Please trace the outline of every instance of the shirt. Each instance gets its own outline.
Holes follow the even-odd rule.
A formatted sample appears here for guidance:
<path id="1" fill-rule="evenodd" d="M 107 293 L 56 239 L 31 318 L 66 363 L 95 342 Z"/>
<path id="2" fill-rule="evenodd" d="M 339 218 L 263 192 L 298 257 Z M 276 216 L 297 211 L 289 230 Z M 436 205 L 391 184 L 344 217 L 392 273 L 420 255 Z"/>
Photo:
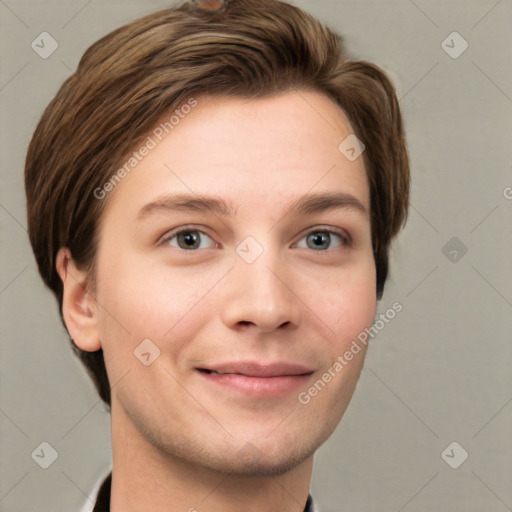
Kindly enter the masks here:
<path id="1" fill-rule="evenodd" d="M 106 477 L 101 486 L 98 493 L 96 503 L 93 509 L 93 512 L 110 512 L 111 483 L 112 473 L 108 473 L 110 474 Z M 318 512 L 313 503 L 311 495 L 308 498 L 304 512 Z"/>

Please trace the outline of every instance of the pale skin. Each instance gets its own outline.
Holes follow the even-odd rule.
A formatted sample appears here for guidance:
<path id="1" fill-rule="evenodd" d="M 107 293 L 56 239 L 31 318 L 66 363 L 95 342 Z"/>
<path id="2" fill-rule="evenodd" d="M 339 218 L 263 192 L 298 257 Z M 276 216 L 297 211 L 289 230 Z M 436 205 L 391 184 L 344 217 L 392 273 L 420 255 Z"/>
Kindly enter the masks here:
<path id="1" fill-rule="evenodd" d="M 77 268 L 68 249 L 60 248 L 56 266 L 64 285 L 63 313 L 66 325 L 76 344 L 85 351 L 103 350 L 112 393 L 111 423 L 113 458 L 111 512 L 173 511 L 226 512 L 253 511 L 302 512 L 309 492 L 314 452 L 334 431 L 347 407 L 362 369 L 364 349 L 305 406 L 297 400 L 298 393 L 308 390 L 347 349 L 360 332 L 371 325 L 376 311 L 376 276 L 371 240 L 369 187 L 362 157 L 350 162 L 337 147 L 353 130 L 343 111 L 325 95 L 312 92 L 289 92 L 262 99 L 214 98 L 198 97 L 198 106 L 116 186 L 101 219 L 96 264 L 97 288 L 87 291 L 85 272 Z M 289 376 L 286 387 L 270 393 L 225 385 L 200 370 L 231 361 L 268 365 L 282 362 L 308 368 L 302 376 Z M 150 208 L 139 218 L 144 206 L 165 195 L 216 196 L 233 206 L 232 216 L 201 210 Z M 306 195 L 327 193 L 351 196 L 346 204 L 314 213 L 287 212 L 296 200 Z M 161 354 L 147 367 L 134 354 L 134 350 L 147 338 L 159 349 Z M 251 251 L 261 248 L 263 253 L 249 264 L 236 250 L 248 236 L 258 243 L 240 246 Z"/>

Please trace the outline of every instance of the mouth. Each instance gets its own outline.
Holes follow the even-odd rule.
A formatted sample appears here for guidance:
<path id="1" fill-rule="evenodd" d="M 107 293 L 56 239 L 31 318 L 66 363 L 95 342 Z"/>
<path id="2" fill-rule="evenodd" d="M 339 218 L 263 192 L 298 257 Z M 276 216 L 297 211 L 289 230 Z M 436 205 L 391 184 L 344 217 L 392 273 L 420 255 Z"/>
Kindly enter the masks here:
<path id="1" fill-rule="evenodd" d="M 222 386 L 238 393 L 268 397 L 285 395 L 297 389 L 305 383 L 314 370 L 303 364 L 277 363 L 262 364 L 251 362 L 236 362 L 208 365 L 196 368 L 199 374 L 210 383 Z"/>
<path id="2" fill-rule="evenodd" d="M 240 375 L 248 377 L 261 378 L 268 378 L 288 376 L 297 376 L 310 375 L 314 370 L 302 364 L 286 363 L 272 363 L 264 364 L 249 362 L 237 362 L 235 363 L 225 363 L 196 368 L 199 371 L 206 374 L 227 375 Z"/>

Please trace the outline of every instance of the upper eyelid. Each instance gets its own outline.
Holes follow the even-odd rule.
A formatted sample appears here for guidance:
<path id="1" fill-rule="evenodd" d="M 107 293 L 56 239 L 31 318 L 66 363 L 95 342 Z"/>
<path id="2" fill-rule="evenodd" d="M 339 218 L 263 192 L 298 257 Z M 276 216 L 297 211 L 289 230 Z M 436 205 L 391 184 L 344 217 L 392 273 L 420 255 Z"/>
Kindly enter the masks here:
<path id="1" fill-rule="evenodd" d="M 186 225 L 184 226 L 180 226 L 167 232 L 159 238 L 157 244 L 163 243 L 176 236 L 182 232 L 191 231 L 196 231 L 206 235 L 213 239 L 212 235 L 211 235 L 202 227 L 192 225 L 188 226 Z"/>
<path id="2" fill-rule="evenodd" d="M 305 232 L 304 231 L 293 245 L 295 245 L 306 236 L 312 233 L 325 231 L 338 236 L 342 239 L 342 243 L 347 246 L 352 244 L 352 238 L 350 234 L 345 230 L 340 229 L 342 228 L 333 228 L 326 226 L 320 226 L 318 227 L 308 228 Z"/>
<path id="3" fill-rule="evenodd" d="M 326 231 L 337 235 L 343 239 L 345 243 L 349 244 L 352 242 L 352 238 L 349 233 L 345 230 L 324 225 L 319 225 L 308 228 L 300 233 L 300 237 L 292 244 L 294 245 L 304 238 L 306 236 L 314 232 Z M 183 232 L 190 231 L 196 231 L 206 235 L 213 240 L 213 236 L 209 234 L 204 227 L 193 225 L 183 225 L 185 226 L 180 226 L 166 233 L 159 239 L 158 244 L 162 244 L 173 238 Z"/>

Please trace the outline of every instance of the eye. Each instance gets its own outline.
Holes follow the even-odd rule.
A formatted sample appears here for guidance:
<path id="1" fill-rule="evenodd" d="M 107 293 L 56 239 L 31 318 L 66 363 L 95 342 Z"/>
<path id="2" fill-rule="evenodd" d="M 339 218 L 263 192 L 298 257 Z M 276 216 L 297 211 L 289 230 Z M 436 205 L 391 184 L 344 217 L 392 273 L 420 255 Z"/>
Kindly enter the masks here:
<path id="1" fill-rule="evenodd" d="M 295 246 L 299 248 L 309 248 L 322 251 L 335 248 L 342 246 L 350 246 L 350 239 L 345 235 L 331 230 L 317 229 L 319 230 L 312 231 L 298 242 Z M 306 242 L 306 246 L 300 244 L 304 239 Z M 333 236 L 336 244 L 333 247 Z"/>
<path id="2" fill-rule="evenodd" d="M 161 244 L 168 244 L 179 249 L 188 251 L 192 251 L 196 249 L 214 248 L 218 245 L 213 241 L 211 237 L 202 231 L 190 228 L 182 228 L 178 231 L 172 232 L 161 241 Z M 201 243 L 204 239 L 210 242 L 210 247 L 201 247 Z"/>
<path id="3" fill-rule="evenodd" d="M 172 232 L 165 236 L 160 243 L 162 245 L 168 244 L 179 249 L 191 252 L 200 249 L 215 248 L 219 246 L 210 236 L 203 231 L 189 227 L 183 227 Z M 344 234 L 328 229 L 317 229 L 309 233 L 293 246 L 299 248 L 309 248 L 318 251 L 324 251 L 344 246 L 350 246 L 350 237 Z M 206 242 L 206 246 L 200 244 Z"/>

